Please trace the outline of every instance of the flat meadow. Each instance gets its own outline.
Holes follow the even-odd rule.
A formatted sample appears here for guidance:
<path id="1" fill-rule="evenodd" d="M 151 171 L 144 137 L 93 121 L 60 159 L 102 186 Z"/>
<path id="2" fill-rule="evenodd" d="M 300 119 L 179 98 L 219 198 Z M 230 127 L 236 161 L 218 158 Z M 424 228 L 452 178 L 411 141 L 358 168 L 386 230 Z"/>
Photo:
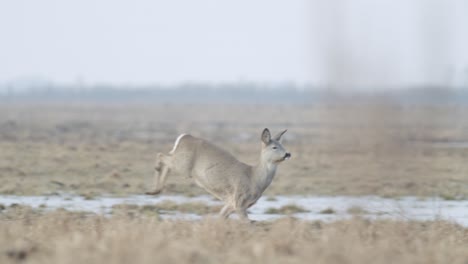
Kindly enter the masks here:
<path id="1" fill-rule="evenodd" d="M 294 157 L 281 165 L 273 184 L 266 190 L 266 195 L 377 195 L 387 197 L 405 196 L 437 196 L 456 199 L 468 196 L 468 148 L 462 145 L 468 143 L 468 119 L 464 118 L 468 106 L 438 105 L 401 105 L 382 100 L 354 104 L 343 102 L 306 105 L 252 105 L 198 104 L 100 103 L 1 103 L 0 108 L 0 193 L 18 195 L 39 195 L 68 192 L 91 196 L 105 193 L 114 195 L 143 194 L 151 188 L 155 157 L 158 152 L 169 152 L 177 136 L 185 132 L 210 140 L 232 153 L 242 161 L 253 164 L 257 161 L 261 144 L 259 138 L 263 127 L 269 127 L 273 133 L 287 128 L 284 144 Z M 167 195 L 172 193 L 196 195 L 205 193 L 188 179 L 174 175 L 168 178 Z"/>
<path id="2" fill-rule="evenodd" d="M 436 197 L 450 201 L 466 200 L 468 196 L 468 131 L 467 106 L 454 104 L 420 104 L 398 103 L 382 98 L 355 102 L 340 100 L 310 104 L 256 104 L 112 102 L 1 102 L 0 110 L 0 194 L 4 196 L 59 196 L 65 193 L 92 199 L 105 195 L 119 197 L 142 195 L 152 187 L 154 160 L 157 152 L 169 152 L 177 135 L 185 132 L 210 140 L 232 153 L 244 162 L 255 163 L 259 155 L 261 131 L 267 126 L 274 133 L 287 128 L 283 143 L 293 158 L 281 164 L 273 182 L 263 196 L 273 199 L 277 196 L 376 196 L 394 199 L 409 196 L 421 199 Z M 185 208 L 166 204 L 165 210 L 184 210 L 205 215 L 199 220 L 191 221 L 163 218 L 150 207 L 136 210 L 130 205 L 119 207 L 119 212 L 111 215 L 71 211 L 66 208 L 49 210 L 15 204 L 0 206 L 0 262 L 5 263 L 156 263 L 366 263 L 468 263 L 468 228 L 449 221 L 371 220 L 356 216 L 332 222 L 300 220 L 284 210 L 275 213 L 287 215 L 276 220 L 245 224 L 235 220 L 221 221 L 212 215 L 216 210 L 198 205 Z M 170 175 L 164 194 L 196 197 L 207 193 L 188 179 L 179 175 Z"/>

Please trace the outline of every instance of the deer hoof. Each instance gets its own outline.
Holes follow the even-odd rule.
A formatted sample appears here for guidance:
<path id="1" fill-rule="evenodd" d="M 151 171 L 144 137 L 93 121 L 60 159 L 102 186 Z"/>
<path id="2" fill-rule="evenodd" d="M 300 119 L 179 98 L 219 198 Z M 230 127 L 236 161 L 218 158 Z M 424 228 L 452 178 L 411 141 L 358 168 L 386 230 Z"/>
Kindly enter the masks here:
<path id="1" fill-rule="evenodd" d="M 144 193 L 147 195 L 156 195 L 161 193 L 163 191 L 161 190 L 157 190 L 148 192 Z"/>

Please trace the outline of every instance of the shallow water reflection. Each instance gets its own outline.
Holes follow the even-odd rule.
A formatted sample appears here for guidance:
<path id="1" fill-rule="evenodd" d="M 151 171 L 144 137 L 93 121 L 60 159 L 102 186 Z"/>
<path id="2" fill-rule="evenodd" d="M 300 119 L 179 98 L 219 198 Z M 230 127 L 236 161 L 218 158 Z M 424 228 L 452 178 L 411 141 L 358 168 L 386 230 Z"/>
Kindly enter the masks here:
<path id="1" fill-rule="evenodd" d="M 294 205 L 306 211 L 291 214 L 295 217 L 306 220 L 314 220 L 331 221 L 349 218 L 356 214 L 371 219 L 383 219 L 432 220 L 449 220 L 468 227 L 468 200 L 454 201 L 449 201 L 438 198 L 427 198 L 405 197 L 394 199 L 371 196 L 362 196 L 358 197 L 346 196 L 274 196 L 276 197 L 261 198 L 249 211 L 249 217 L 253 220 L 261 221 L 277 219 L 286 215 L 266 213 L 288 205 Z M 15 204 L 28 205 L 34 208 L 44 208 L 44 210 L 51 210 L 62 208 L 72 211 L 86 211 L 101 214 L 112 214 L 112 206 L 121 204 L 138 205 L 153 205 L 164 202 L 169 201 L 179 204 L 188 203 L 202 203 L 209 206 L 222 205 L 219 201 L 214 200 L 211 196 L 205 196 L 191 197 L 171 195 L 151 196 L 140 195 L 121 197 L 104 196 L 87 199 L 81 196 L 65 195 L 50 196 L 12 196 L 8 195 L 0 196 L 0 203 L 7 207 Z M 189 220 L 200 219 L 205 215 L 187 213 L 160 211 L 161 218 L 170 219 L 185 219 Z"/>

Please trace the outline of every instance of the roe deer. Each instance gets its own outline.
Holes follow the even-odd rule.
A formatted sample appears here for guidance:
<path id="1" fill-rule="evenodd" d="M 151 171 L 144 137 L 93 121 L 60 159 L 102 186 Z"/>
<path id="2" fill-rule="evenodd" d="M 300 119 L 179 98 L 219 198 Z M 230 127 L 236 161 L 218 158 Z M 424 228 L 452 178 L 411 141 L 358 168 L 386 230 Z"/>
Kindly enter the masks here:
<path id="1" fill-rule="evenodd" d="M 265 128 L 261 135 L 262 146 L 259 163 L 254 167 L 241 162 L 228 152 L 205 140 L 186 134 L 179 135 L 172 150 L 166 155 L 158 152 L 155 169 L 155 190 L 146 194 L 154 195 L 161 192 L 169 173 L 174 172 L 194 178 L 195 183 L 220 200 L 225 203 L 219 214 L 226 219 L 235 211 L 242 220 L 248 220 L 247 209 L 256 203 L 275 176 L 276 169 L 278 164 L 292 156 L 284 148 L 281 143 L 281 137 L 287 131 L 285 130 L 272 138 L 269 130 Z"/>

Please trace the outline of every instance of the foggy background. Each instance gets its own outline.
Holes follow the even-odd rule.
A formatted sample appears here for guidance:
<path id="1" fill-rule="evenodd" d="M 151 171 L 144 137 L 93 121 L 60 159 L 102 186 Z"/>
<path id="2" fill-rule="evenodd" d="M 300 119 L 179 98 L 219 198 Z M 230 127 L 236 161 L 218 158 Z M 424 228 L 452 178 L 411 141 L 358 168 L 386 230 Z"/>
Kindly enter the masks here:
<path id="1" fill-rule="evenodd" d="M 256 164 L 259 158 L 260 136 L 265 127 L 274 133 L 288 128 L 284 143 L 293 158 L 281 165 L 281 171 L 265 195 L 301 195 L 406 197 L 439 197 L 445 200 L 468 200 L 468 48 L 468 1 L 462 0 L 238 0 L 234 1 L 188 0 L 162 1 L 76 0 L 0 1 L 0 195 L 58 195 L 70 193 L 92 198 L 104 194 L 127 195 L 143 194 L 152 189 L 156 153 L 170 151 L 178 134 L 187 133 L 213 142 L 248 164 Z M 171 177 L 167 186 L 167 194 L 183 194 L 191 197 L 207 193 L 184 177 Z M 434 204 L 433 213 L 440 212 Z"/>
<path id="2" fill-rule="evenodd" d="M 285 87 L 307 90 L 327 89 L 372 91 L 376 90 L 415 87 L 468 87 L 468 2 L 461 0 L 391 0 L 374 1 L 370 0 L 329 1 L 305 0 L 216 1 L 212 0 L 190 1 L 186 0 L 168 1 L 126 1 L 106 0 L 60 1 L 56 0 L 32 1 L 0 1 L 0 92 L 12 94 L 16 92 L 41 88 L 54 89 L 114 88 L 147 89 L 192 86 L 196 88 L 254 87 L 258 88 Z"/>

